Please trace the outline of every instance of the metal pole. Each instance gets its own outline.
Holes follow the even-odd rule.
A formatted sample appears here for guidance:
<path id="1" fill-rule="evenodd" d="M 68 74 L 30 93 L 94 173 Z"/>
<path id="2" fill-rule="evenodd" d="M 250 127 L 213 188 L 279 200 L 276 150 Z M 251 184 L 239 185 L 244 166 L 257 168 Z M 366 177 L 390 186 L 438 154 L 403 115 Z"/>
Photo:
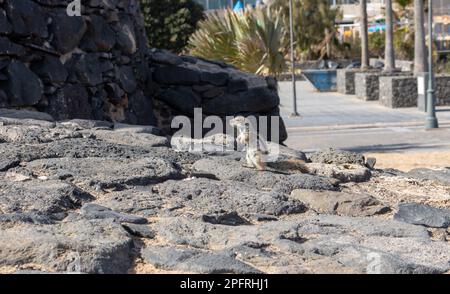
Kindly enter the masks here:
<path id="1" fill-rule="evenodd" d="M 428 82 L 429 82 L 428 86 L 427 107 L 427 112 L 426 129 L 433 129 L 438 128 L 438 121 L 436 115 L 435 104 L 435 100 L 434 79 L 435 79 L 433 71 L 433 9 L 432 0 L 428 0 L 429 8 L 428 15 L 429 19 L 428 23 L 429 35 L 429 48 L 428 52 L 429 56 L 429 67 Z"/>
<path id="2" fill-rule="evenodd" d="M 293 20 L 293 0 L 289 0 L 289 6 L 290 28 L 290 40 L 291 56 L 292 78 L 293 103 L 293 111 L 291 115 L 292 116 L 299 116 L 297 109 L 297 98 L 296 83 L 295 68 L 294 41 Z"/>

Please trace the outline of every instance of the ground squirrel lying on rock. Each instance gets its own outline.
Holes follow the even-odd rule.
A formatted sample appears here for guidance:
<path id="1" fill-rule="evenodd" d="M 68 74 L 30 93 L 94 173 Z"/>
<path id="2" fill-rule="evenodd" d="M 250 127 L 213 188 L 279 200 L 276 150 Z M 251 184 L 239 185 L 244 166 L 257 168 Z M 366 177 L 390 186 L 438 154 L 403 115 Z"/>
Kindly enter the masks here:
<path id="1" fill-rule="evenodd" d="M 269 159 L 271 157 L 267 143 L 264 138 L 261 138 L 248 119 L 242 116 L 238 116 L 230 121 L 230 126 L 237 128 L 238 133 L 237 140 L 238 143 L 244 145 L 246 150 L 246 167 L 253 168 L 262 171 L 272 171 L 282 173 L 294 173 L 298 172 L 307 173 L 308 171 L 305 161 L 294 159 L 278 162 Z"/>

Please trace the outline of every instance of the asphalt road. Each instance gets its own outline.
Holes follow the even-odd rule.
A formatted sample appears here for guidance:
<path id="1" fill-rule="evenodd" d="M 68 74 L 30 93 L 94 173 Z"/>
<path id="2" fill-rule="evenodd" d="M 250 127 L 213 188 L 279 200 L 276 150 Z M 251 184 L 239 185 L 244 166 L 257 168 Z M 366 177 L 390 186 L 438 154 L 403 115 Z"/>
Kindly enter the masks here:
<path id="1" fill-rule="evenodd" d="M 367 102 L 359 100 L 354 96 L 335 93 L 319 93 L 307 82 L 297 82 L 298 96 L 297 100 L 300 117 L 290 117 L 292 110 L 292 94 L 290 82 L 281 82 L 279 91 L 281 102 L 281 111 L 287 127 L 289 135 L 287 145 L 307 152 L 330 147 L 363 152 L 395 152 L 422 151 L 450 150 L 450 107 L 439 107 L 437 114 L 441 126 L 439 130 L 426 131 L 424 127 L 426 118 L 426 114 L 414 108 L 390 109 L 380 105 L 375 101 Z"/>

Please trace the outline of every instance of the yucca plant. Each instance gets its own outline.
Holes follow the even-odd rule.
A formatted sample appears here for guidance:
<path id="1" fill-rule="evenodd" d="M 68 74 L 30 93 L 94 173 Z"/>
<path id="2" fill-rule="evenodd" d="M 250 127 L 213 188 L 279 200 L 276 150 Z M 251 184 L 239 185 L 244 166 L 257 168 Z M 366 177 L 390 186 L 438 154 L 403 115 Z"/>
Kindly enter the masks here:
<path id="1" fill-rule="evenodd" d="M 243 12 L 234 12 L 231 10 L 218 11 L 210 13 L 205 20 L 199 23 L 198 30 L 190 37 L 188 48 L 191 54 L 197 56 L 209 59 L 220 60 L 233 65 L 245 71 L 262 75 L 279 75 L 285 70 L 286 66 L 287 40 L 286 35 L 286 31 L 279 16 L 279 11 L 271 9 L 268 7 L 258 7 L 254 9 L 249 7 Z"/>
<path id="2" fill-rule="evenodd" d="M 188 49 L 192 55 L 193 55 L 213 60 L 221 60 L 225 62 L 233 64 L 237 54 L 237 49 L 234 44 L 236 38 L 234 26 L 238 22 L 236 13 L 227 13 L 213 12 L 208 14 L 207 18 L 199 23 L 197 31 L 191 36 L 188 42 Z"/>

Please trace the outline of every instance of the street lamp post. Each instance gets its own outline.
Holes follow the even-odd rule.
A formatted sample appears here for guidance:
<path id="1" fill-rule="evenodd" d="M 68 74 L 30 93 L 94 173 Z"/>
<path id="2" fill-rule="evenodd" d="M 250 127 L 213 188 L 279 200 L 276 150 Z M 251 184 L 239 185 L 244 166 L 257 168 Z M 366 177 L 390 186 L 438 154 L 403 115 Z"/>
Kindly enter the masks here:
<path id="1" fill-rule="evenodd" d="M 289 7 L 290 29 L 290 42 L 291 56 L 292 78 L 293 103 L 293 112 L 292 112 L 291 116 L 299 116 L 297 109 L 297 98 L 296 83 L 295 68 L 294 41 L 293 20 L 293 0 L 289 0 Z"/>
<path id="2" fill-rule="evenodd" d="M 428 22 L 429 26 L 429 56 L 429 66 L 428 81 L 427 112 L 426 129 L 434 129 L 438 128 L 438 121 L 436 116 L 435 103 L 435 98 L 434 81 L 435 77 L 433 71 L 433 9 L 432 0 L 429 0 L 429 10 L 428 14 L 429 20 Z"/>

